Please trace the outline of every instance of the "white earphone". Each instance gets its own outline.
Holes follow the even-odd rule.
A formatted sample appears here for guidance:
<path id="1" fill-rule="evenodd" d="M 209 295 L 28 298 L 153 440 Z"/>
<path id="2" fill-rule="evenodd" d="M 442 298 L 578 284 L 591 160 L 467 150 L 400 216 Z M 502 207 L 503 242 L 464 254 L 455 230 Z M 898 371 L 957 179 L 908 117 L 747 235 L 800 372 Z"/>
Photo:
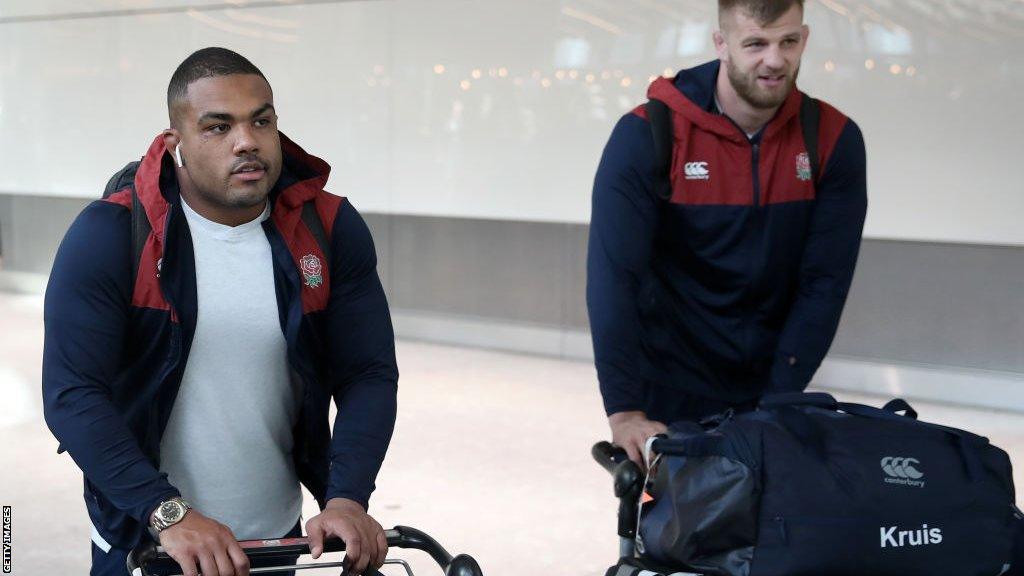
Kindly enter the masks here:
<path id="1" fill-rule="evenodd" d="M 174 155 L 176 163 L 179 168 L 183 168 L 184 166 L 180 151 L 180 145 L 181 147 L 180 141 L 175 148 Z"/>

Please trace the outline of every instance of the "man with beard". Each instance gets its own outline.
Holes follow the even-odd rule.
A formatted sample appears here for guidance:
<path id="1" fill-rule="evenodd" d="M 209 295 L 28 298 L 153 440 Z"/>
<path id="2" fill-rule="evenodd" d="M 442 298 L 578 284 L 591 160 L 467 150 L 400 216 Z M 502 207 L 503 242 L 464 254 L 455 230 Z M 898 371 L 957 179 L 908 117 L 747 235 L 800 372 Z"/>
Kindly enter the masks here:
<path id="1" fill-rule="evenodd" d="M 251 566 L 236 540 L 301 536 L 302 483 L 322 510 L 305 524 L 315 558 L 328 535 L 344 539 L 349 573 L 374 573 L 384 560 L 388 548 L 381 526 L 367 514 L 368 500 L 391 437 L 395 419 L 397 374 L 392 326 L 369 231 L 351 202 L 323 191 L 331 168 L 280 133 L 272 89 L 262 72 L 241 55 L 223 48 L 205 48 L 186 58 L 172 75 L 166 94 L 170 126 L 155 138 L 143 160 L 120 173 L 108 198 L 91 203 L 73 223 L 58 251 L 46 293 L 43 393 L 46 424 L 84 473 L 86 507 L 93 525 L 92 576 L 124 575 L 128 552 L 153 535 L 188 576 L 245 576 Z M 332 434 L 328 415 L 332 398 L 338 408 Z"/>
<path id="2" fill-rule="evenodd" d="M 619 120 L 606 147 L 595 180 L 589 243 L 587 297 L 598 378 L 614 441 L 639 463 L 645 438 L 666 431 L 666 422 L 697 420 L 733 407 L 751 407 L 767 392 L 804 390 L 831 345 L 854 271 L 866 209 L 865 149 L 858 125 L 824 102 L 808 100 L 819 111 L 816 164 L 809 156 L 801 125 L 803 94 L 794 86 L 810 29 L 803 23 L 803 0 L 719 0 L 719 25 L 713 39 L 719 59 L 652 82 L 647 97 L 664 103 L 671 119 L 673 145 L 668 176 L 660 176 L 647 108 L 641 107 Z"/>

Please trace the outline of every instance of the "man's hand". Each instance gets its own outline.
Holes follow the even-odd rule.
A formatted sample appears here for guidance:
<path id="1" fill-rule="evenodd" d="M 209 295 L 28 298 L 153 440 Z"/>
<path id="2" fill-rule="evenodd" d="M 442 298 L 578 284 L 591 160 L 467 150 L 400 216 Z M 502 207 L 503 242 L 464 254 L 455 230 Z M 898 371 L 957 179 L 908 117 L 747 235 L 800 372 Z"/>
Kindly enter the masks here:
<path id="1" fill-rule="evenodd" d="M 646 468 L 643 458 L 643 452 L 646 441 L 649 437 L 667 432 L 667 426 L 660 422 L 648 420 L 645 413 L 640 411 L 629 411 L 612 414 L 608 419 L 612 434 L 612 443 L 624 449 L 627 453 L 629 459 L 636 463 L 642 470 Z"/>
<path id="2" fill-rule="evenodd" d="M 345 542 L 347 570 L 355 574 L 363 574 L 369 566 L 374 569 L 380 568 L 385 561 L 388 549 L 385 535 L 381 525 L 369 515 L 358 502 L 342 498 L 334 498 L 329 501 L 322 513 L 310 519 L 306 524 L 306 533 L 310 540 L 312 559 L 318 558 L 322 553 L 324 539 L 331 536 L 339 537 Z"/>
<path id="3" fill-rule="evenodd" d="M 178 523 L 161 531 L 159 535 L 160 544 L 168 554 L 173 559 L 181 566 L 183 576 L 229 576 L 249 576 L 249 560 L 238 544 L 235 537 L 229 528 L 201 514 L 194 509 L 188 511 L 183 519 Z"/>

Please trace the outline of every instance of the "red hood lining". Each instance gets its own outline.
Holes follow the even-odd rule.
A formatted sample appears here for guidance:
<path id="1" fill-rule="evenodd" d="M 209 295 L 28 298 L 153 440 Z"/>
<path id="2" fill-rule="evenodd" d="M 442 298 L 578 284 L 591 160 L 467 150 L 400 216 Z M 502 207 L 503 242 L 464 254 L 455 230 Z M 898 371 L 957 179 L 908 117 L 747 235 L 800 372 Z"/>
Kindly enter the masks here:
<path id="1" fill-rule="evenodd" d="M 686 139 L 689 124 L 697 125 L 704 130 L 737 142 L 746 142 L 746 138 L 726 116 L 709 112 L 690 100 L 674 83 L 672 79 L 660 77 L 650 85 L 647 94 L 648 98 L 662 101 L 679 116 L 682 116 L 685 122 L 674 122 L 677 127 L 677 138 Z M 799 90 L 793 89 L 777 113 L 768 123 L 762 138 L 770 139 L 798 113 L 802 94 Z"/>
<path id="2" fill-rule="evenodd" d="M 330 166 L 323 160 L 306 152 L 283 133 L 280 133 L 283 161 L 301 178 L 279 193 L 276 202 L 290 209 L 298 208 L 325 187 L 330 173 Z M 168 154 L 162 135 L 158 135 L 152 142 L 135 175 L 135 188 L 158 242 L 163 241 L 166 216 L 170 205 L 163 195 L 159 185 L 164 156 Z"/>

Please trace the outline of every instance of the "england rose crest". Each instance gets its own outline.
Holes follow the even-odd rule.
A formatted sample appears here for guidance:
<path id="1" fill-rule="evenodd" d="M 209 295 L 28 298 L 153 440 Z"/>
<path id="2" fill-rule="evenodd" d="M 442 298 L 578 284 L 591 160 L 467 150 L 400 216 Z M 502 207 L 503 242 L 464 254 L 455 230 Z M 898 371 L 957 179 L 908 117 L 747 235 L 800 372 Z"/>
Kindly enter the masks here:
<path id="1" fill-rule="evenodd" d="M 312 254 L 308 254 L 301 258 L 300 263 L 305 282 L 305 284 L 311 288 L 316 288 L 322 285 L 323 281 L 322 274 L 322 268 L 321 263 L 318 257 Z"/>
<path id="2" fill-rule="evenodd" d="M 809 181 L 811 178 L 811 168 L 808 154 L 805 151 L 796 156 L 796 166 L 797 178 L 802 181 Z"/>

